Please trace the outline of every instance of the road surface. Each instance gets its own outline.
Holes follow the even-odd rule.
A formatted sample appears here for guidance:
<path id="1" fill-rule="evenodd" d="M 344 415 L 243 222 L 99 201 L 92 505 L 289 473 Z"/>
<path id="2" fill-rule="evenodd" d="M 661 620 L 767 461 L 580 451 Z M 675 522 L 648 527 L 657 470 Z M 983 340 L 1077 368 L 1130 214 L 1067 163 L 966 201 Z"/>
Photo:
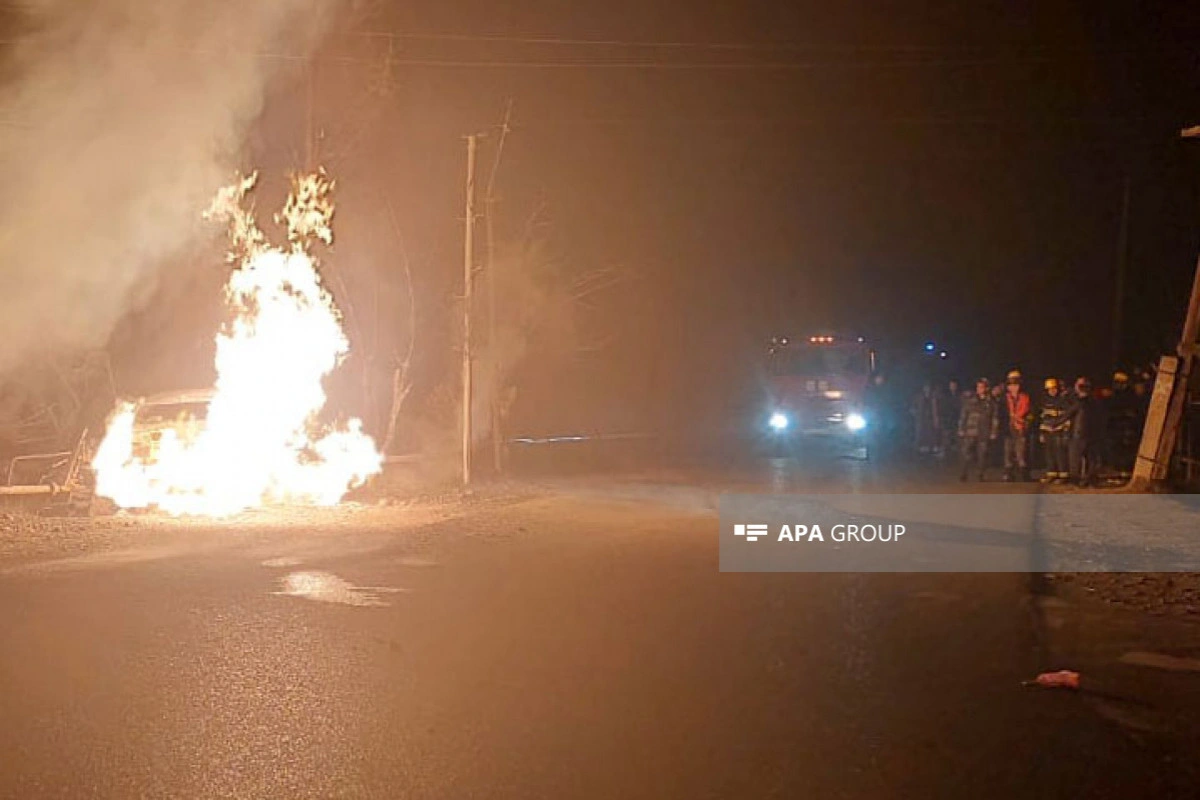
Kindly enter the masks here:
<path id="1" fill-rule="evenodd" d="M 759 460 L 723 472 L 709 464 L 618 481 L 591 477 L 442 501 L 312 512 L 261 512 L 218 523 L 109 519 L 47 533 L 76 543 L 59 551 L 43 540 L 0 561 L 0 797 L 398 798 L 1196 797 L 1200 672 L 1194 671 L 1200 640 L 1196 627 L 1102 607 L 1065 594 L 1043 576 L 719 574 L 712 491 L 728 487 L 810 491 L 959 489 L 936 466 L 905 470 L 828 458 L 813 464 Z M 1025 689 L 1020 681 L 1065 666 L 1084 673 L 1085 692 Z"/>

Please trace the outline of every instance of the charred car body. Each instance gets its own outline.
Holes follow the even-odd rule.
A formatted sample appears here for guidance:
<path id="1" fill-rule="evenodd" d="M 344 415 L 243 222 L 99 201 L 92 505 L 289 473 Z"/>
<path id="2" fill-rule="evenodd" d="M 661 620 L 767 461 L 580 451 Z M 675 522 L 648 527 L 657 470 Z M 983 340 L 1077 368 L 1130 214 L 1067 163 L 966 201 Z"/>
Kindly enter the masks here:
<path id="1" fill-rule="evenodd" d="M 141 461 L 150 462 L 155 460 L 164 437 L 172 436 L 184 444 L 195 441 L 203 429 L 207 418 L 209 405 L 214 395 L 213 389 L 205 389 L 158 394 L 139 399 L 135 404 L 132 437 L 132 455 Z"/>

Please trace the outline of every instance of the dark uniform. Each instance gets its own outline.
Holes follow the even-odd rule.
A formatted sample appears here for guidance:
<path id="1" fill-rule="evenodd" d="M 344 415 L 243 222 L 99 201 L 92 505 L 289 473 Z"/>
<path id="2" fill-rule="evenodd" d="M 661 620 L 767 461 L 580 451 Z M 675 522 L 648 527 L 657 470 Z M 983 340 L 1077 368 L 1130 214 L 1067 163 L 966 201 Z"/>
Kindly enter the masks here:
<path id="1" fill-rule="evenodd" d="M 1068 457 L 1070 478 L 1082 486 L 1091 484 L 1095 477 L 1098 464 L 1100 441 L 1103 435 L 1102 414 L 1098 401 L 1091 394 L 1091 383 L 1081 377 L 1076 383 L 1074 395 L 1070 400 L 1064 419 L 1071 426 L 1068 438 Z"/>
<path id="2" fill-rule="evenodd" d="M 1068 453 L 1068 440 L 1070 424 L 1066 417 L 1070 401 L 1056 379 L 1048 379 L 1046 383 L 1046 393 L 1041 403 L 1039 429 L 1039 439 L 1043 447 L 1046 468 L 1042 481 L 1065 481 L 1069 478 Z"/>
<path id="3" fill-rule="evenodd" d="M 1128 384 L 1128 377 L 1123 373 L 1115 373 L 1111 395 L 1107 399 L 1106 419 L 1110 460 L 1109 464 L 1119 473 L 1128 475 L 1132 472 L 1142 427 L 1144 420 L 1140 412 L 1140 400 Z"/>
<path id="4" fill-rule="evenodd" d="M 940 409 L 942 415 L 941 428 L 943 439 L 941 443 L 943 455 L 948 458 L 957 448 L 957 424 L 961 411 L 963 400 L 963 394 L 957 381 L 951 380 L 948 384 Z"/>
<path id="5" fill-rule="evenodd" d="M 989 441 L 997 439 L 999 432 L 999 421 L 998 404 L 988 392 L 986 381 L 980 381 L 977 385 L 977 392 L 963 401 L 958 423 L 958 436 L 961 444 L 962 464 L 961 480 L 967 480 L 970 468 L 974 466 L 979 480 L 983 481 L 987 463 Z"/>
<path id="6" fill-rule="evenodd" d="M 991 387 L 991 396 L 996 406 L 997 423 L 999 432 L 1007 429 L 1007 406 L 1004 400 L 1004 384 L 998 384 Z M 1004 450 L 1002 446 L 988 448 L 987 465 L 1002 468 L 1004 464 Z"/>

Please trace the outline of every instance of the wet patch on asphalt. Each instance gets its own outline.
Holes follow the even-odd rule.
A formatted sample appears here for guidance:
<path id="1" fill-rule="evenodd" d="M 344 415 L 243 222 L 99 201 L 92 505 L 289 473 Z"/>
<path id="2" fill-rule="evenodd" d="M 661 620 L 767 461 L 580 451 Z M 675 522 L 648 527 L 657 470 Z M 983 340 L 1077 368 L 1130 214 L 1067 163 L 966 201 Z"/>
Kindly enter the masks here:
<path id="1" fill-rule="evenodd" d="M 263 567 L 274 568 L 289 567 L 301 565 L 302 560 L 298 558 L 288 557 L 280 557 L 262 561 L 261 564 Z"/>
<path id="2" fill-rule="evenodd" d="M 389 587 L 358 587 L 331 573 L 318 571 L 301 571 L 290 573 L 281 579 L 281 589 L 272 593 L 277 595 L 298 597 L 314 601 L 363 607 L 381 607 L 389 605 L 381 595 L 400 593 L 401 589 Z"/>

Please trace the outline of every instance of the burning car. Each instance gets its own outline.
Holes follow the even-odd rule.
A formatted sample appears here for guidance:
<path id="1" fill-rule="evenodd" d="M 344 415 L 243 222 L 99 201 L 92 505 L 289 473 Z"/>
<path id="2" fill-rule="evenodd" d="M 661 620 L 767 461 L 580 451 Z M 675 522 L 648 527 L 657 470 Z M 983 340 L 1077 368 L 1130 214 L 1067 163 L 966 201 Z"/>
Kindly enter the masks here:
<path id="1" fill-rule="evenodd" d="M 229 317 L 215 335 L 215 390 L 158 395 L 117 405 L 91 463 L 96 475 L 96 494 L 124 509 L 156 508 L 172 515 L 226 516 L 274 502 L 330 506 L 382 469 L 383 457 L 358 418 L 325 422 L 319 419 L 327 400 L 322 381 L 343 362 L 349 350 L 340 312 L 323 283 L 315 257 L 307 249 L 312 240 L 332 244 L 332 183 L 323 172 L 293 178 L 293 189 L 280 216 L 288 226 L 288 245 L 271 246 L 244 202 L 257 177 L 251 174 L 219 192 L 206 216 L 229 225 L 232 263 L 224 291 Z"/>
<path id="2" fill-rule="evenodd" d="M 211 389 L 196 390 L 157 394 L 143 398 L 134 403 L 132 436 L 132 455 L 146 463 L 156 461 L 164 436 L 172 436 L 185 445 L 190 445 L 196 441 L 204 427 L 210 403 L 216 393 Z"/>

